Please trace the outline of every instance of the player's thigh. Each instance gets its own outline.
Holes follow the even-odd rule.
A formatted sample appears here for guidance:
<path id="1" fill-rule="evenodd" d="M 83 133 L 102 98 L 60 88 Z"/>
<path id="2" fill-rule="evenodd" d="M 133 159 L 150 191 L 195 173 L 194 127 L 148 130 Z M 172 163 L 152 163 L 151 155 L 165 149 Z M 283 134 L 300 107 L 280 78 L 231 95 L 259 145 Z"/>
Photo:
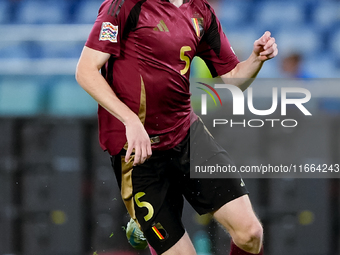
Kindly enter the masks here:
<path id="1" fill-rule="evenodd" d="M 174 246 L 181 239 L 185 232 L 181 219 L 183 207 L 183 197 L 177 185 L 173 181 L 169 161 L 169 157 L 162 155 L 154 155 L 143 164 L 136 166 L 132 166 L 133 159 L 126 163 L 123 157 L 114 159 L 114 167 L 117 176 L 122 175 L 118 179 L 120 184 L 122 197 L 131 217 L 139 224 L 144 234 L 151 246 L 155 249 L 158 254 L 162 254 Z"/>
<path id="2" fill-rule="evenodd" d="M 251 236 L 262 237 L 262 228 L 261 224 L 256 216 L 253 209 L 248 195 L 244 195 L 227 203 L 213 213 L 214 218 L 227 229 L 227 230 L 233 238 L 242 238 Z"/>
<path id="3" fill-rule="evenodd" d="M 210 213 L 217 210 L 227 203 L 245 194 L 249 193 L 241 177 L 238 173 L 222 173 L 224 178 L 210 178 L 213 176 L 205 172 L 201 172 L 196 174 L 194 179 L 187 174 L 182 178 L 183 182 L 182 188 L 184 196 L 194 209 L 200 214 Z M 190 157 L 187 153 L 182 155 L 181 162 L 185 162 L 189 161 L 191 165 L 182 167 L 183 173 L 187 173 L 185 168 L 190 168 L 190 173 L 194 173 L 197 166 L 204 169 L 208 169 L 210 167 L 223 166 L 234 166 L 234 163 L 227 151 L 219 145 L 205 127 L 201 120 L 197 120 L 192 124 L 190 136 L 190 144 L 186 144 L 186 146 L 190 146 Z"/>

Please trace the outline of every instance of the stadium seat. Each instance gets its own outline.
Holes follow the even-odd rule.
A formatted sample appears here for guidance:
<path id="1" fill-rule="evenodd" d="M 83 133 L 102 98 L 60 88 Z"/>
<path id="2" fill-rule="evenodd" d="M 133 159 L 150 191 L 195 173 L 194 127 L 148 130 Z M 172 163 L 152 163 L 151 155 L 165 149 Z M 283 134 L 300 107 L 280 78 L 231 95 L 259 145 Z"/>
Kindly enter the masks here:
<path id="1" fill-rule="evenodd" d="M 325 29 L 330 28 L 334 23 L 339 22 L 340 22 L 340 3 L 338 2 L 326 1 L 320 1 L 318 5 L 314 8 L 314 10 L 312 14 L 312 19 L 315 27 Z"/>
<path id="2" fill-rule="evenodd" d="M 0 1 L 0 24 L 7 23 L 9 20 L 9 5 L 8 1 Z"/>
<path id="3" fill-rule="evenodd" d="M 29 58 L 33 59 L 42 57 L 41 53 L 41 49 L 36 41 L 17 41 L 1 42 L 0 40 L 0 59 L 25 59 Z"/>
<path id="4" fill-rule="evenodd" d="M 26 47 L 20 42 L 14 42 L 16 43 L 10 42 L 1 42 L 0 40 L 0 59 L 20 58 L 29 58 L 30 55 Z"/>
<path id="5" fill-rule="evenodd" d="M 53 115 L 60 116 L 68 116 L 81 115 L 85 116 L 92 115 L 96 114 L 97 107 L 97 103 L 78 85 L 73 76 L 69 76 L 71 77 L 64 78 L 56 82 L 50 89 L 50 98 L 49 113 Z"/>
<path id="6" fill-rule="evenodd" d="M 244 60 L 248 58 L 251 53 L 253 49 L 253 45 L 254 41 L 260 37 L 263 33 L 264 31 L 256 29 L 255 30 L 253 26 L 243 26 L 245 27 L 240 27 L 236 29 L 229 30 L 228 27 L 225 31 L 230 43 L 239 59 Z"/>
<path id="7" fill-rule="evenodd" d="M 280 51 L 280 55 L 285 55 L 293 52 L 297 52 L 303 54 L 303 55 L 312 54 L 318 53 L 323 50 L 322 45 L 321 35 L 317 31 L 312 28 L 305 26 L 287 26 L 275 35 L 277 43 L 278 43 Z"/>
<path id="8" fill-rule="evenodd" d="M 75 12 L 74 21 L 75 23 L 84 24 L 92 24 L 95 22 L 98 12 L 100 6 L 102 2 L 101 0 L 89 0 L 82 2 L 78 7 L 78 8 Z"/>
<path id="9" fill-rule="evenodd" d="M 316 55 L 306 56 L 304 63 L 304 70 L 312 75 L 316 78 L 340 78 L 340 70 L 336 68 L 336 64 L 335 59 L 331 54 L 318 54 Z"/>
<path id="10" fill-rule="evenodd" d="M 220 21 L 224 29 L 227 29 L 232 27 L 235 28 L 239 26 L 243 26 L 249 23 L 250 18 L 250 14 L 249 9 L 250 9 L 252 5 L 248 2 L 242 1 L 220 1 L 220 5 L 218 10 L 215 10 Z"/>
<path id="11" fill-rule="evenodd" d="M 330 49 L 334 54 L 338 61 L 340 61 L 340 29 L 339 29 L 335 31 L 334 30 L 332 34 L 331 32 L 330 39 Z"/>
<path id="12" fill-rule="evenodd" d="M 67 8 L 67 4 L 66 0 L 62 0 L 54 1 L 48 0 L 44 1 L 38 0 L 28 0 L 19 2 L 18 7 L 18 13 L 17 22 L 20 24 L 59 24 L 67 22 L 68 14 Z"/>
<path id="13" fill-rule="evenodd" d="M 84 46 L 84 42 L 71 41 L 63 41 L 59 42 L 55 41 L 49 42 L 51 41 L 43 41 L 38 43 L 40 47 L 43 59 L 44 58 L 79 58 L 80 55 L 83 47 Z"/>
<path id="14" fill-rule="evenodd" d="M 261 2 L 257 4 L 256 8 L 254 8 L 254 22 L 256 22 L 267 26 L 267 28 L 272 30 L 276 28 L 281 28 L 288 25 L 300 25 L 304 23 L 305 19 L 305 7 L 303 3 L 296 2 L 282 2 L 264 1 L 266 2 Z"/>
<path id="15" fill-rule="evenodd" d="M 40 109 L 41 91 L 40 87 L 42 86 L 35 80 L 29 80 L 24 77 L 11 76 L 3 79 L 0 83 L 0 115 L 23 116 L 39 114 Z"/>

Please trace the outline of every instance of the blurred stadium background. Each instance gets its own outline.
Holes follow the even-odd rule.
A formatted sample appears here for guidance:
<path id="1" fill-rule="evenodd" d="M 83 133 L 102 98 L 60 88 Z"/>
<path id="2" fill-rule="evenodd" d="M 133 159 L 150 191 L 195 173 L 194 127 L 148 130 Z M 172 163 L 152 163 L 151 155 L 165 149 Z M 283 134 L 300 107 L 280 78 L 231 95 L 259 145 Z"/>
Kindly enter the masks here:
<path id="1" fill-rule="evenodd" d="M 102 0 L 0 0 L 0 254 L 27 255 L 134 254 L 148 254 L 148 251 L 137 252 L 130 247 L 126 240 L 123 228 L 129 219 L 125 212 L 110 165 L 108 156 L 100 150 L 97 140 L 96 104 L 77 84 L 74 78 L 76 64 Z M 211 1 L 216 9 L 224 29 L 237 55 L 242 61 L 250 54 L 253 42 L 268 29 L 276 38 L 280 50 L 279 57 L 267 63 L 260 74 L 260 78 L 340 78 L 340 1 L 322 0 L 273 0 L 269 1 L 233 0 Z M 257 180 L 247 180 L 254 206 L 265 226 L 265 243 L 267 254 L 316 255 L 331 255 L 340 254 L 340 200 L 339 179 L 295 179 Z M 310 137 L 319 137 L 314 153 L 327 163 L 338 162 L 340 157 L 339 100 L 335 100 L 326 121 L 313 123 L 312 128 L 300 139 L 298 134 L 278 134 L 274 132 L 255 132 L 250 129 L 235 131 L 228 141 L 238 162 L 250 161 L 241 157 L 246 147 L 247 155 L 257 156 L 259 150 L 267 153 L 273 162 L 280 162 L 282 155 L 287 155 L 286 162 L 298 154 L 299 146 L 291 146 L 284 143 L 288 138 L 298 139 L 295 144 L 307 142 Z M 226 234 L 208 217 L 199 217 L 187 206 L 184 215 L 186 225 L 199 254 L 227 254 L 229 247 Z M 199 62 L 195 62 L 192 71 L 193 77 L 200 77 L 202 69 Z"/>

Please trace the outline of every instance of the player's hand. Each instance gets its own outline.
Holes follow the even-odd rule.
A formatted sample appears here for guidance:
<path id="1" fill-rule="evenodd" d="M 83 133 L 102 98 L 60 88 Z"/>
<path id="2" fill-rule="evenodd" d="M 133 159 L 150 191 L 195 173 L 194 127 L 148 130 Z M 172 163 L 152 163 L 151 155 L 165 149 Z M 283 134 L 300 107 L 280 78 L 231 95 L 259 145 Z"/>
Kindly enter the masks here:
<path id="1" fill-rule="evenodd" d="M 126 130 L 126 138 L 127 136 L 128 147 L 125 158 L 125 162 L 128 162 L 129 159 L 134 148 L 135 152 L 135 156 L 133 165 L 143 164 L 147 159 L 151 157 L 152 154 L 151 145 L 150 139 L 144 127 L 140 121 L 137 116 L 137 118 L 125 124 Z"/>
<path id="2" fill-rule="evenodd" d="M 254 44 L 253 53 L 256 55 L 257 59 L 263 62 L 277 56 L 278 52 L 277 44 L 275 42 L 275 38 L 271 37 L 271 33 L 267 30 L 262 36 L 262 37 L 255 41 Z"/>

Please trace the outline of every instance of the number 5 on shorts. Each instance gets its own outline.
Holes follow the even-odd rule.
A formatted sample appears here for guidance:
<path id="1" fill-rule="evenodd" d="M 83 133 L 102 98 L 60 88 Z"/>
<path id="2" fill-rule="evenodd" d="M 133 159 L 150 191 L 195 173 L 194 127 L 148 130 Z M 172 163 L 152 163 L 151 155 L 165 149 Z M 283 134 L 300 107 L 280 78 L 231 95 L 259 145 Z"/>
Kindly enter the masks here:
<path id="1" fill-rule="evenodd" d="M 154 209 L 152 205 L 148 202 L 142 202 L 138 200 L 146 194 L 143 192 L 138 192 L 134 197 L 136 203 L 138 207 L 142 208 L 144 207 L 148 209 L 148 214 L 144 217 L 145 221 L 146 221 L 150 220 L 153 216 L 154 212 Z"/>

